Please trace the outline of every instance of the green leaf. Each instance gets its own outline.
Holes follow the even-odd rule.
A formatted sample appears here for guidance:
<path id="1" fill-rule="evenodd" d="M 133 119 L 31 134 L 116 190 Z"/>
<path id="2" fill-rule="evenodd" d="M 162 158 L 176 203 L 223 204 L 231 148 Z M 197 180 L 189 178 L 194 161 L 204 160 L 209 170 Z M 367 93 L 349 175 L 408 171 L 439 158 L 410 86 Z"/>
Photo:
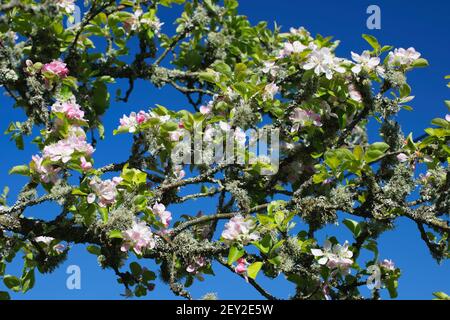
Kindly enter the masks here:
<path id="1" fill-rule="evenodd" d="M 105 113 L 106 110 L 109 105 L 109 100 L 110 96 L 108 92 L 106 84 L 104 82 L 96 81 L 93 86 L 93 90 L 92 103 L 97 115 L 101 115 Z"/>
<path id="2" fill-rule="evenodd" d="M 142 268 L 137 262 L 133 262 L 131 263 L 130 264 L 130 269 L 133 275 L 137 277 L 139 277 L 142 272 Z"/>
<path id="3" fill-rule="evenodd" d="M 429 66 L 429 64 L 427 60 L 423 58 L 420 58 L 416 60 L 412 63 L 412 66 L 416 68 L 425 67 Z"/>
<path id="4" fill-rule="evenodd" d="M 111 238 L 114 238 L 123 239 L 123 236 L 121 231 L 119 230 L 111 230 L 108 235 L 110 239 Z"/>
<path id="5" fill-rule="evenodd" d="M 437 126 L 441 127 L 446 128 L 450 127 L 450 123 L 444 119 L 438 118 L 434 118 L 436 119 L 433 119 L 431 123 Z"/>
<path id="6" fill-rule="evenodd" d="M 248 266 L 247 270 L 247 274 L 249 278 L 255 279 L 263 264 L 264 263 L 257 261 L 259 262 L 255 262 Z"/>
<path id="7" fill-rule="evenodd" d="M 362 36 L 372 47 L 376 52 L 380 51 L 381 47 L 378 41 L 374 36 L 366 34 L 363 34 Z"/>
<path id="8" fill-rule="evenodd" d="M 14 276 L 10 275 L 5 275 L 3 279 L 4 284 L 10 289 L 14 291 L 19 291 L 20 289 L 21 282 L 20 279 Z"/>
<path id="9" fill-rule="evenodd" d="M 450 110 L 450 100 L 445 100 L 444 102 L 449 110 Z"/>
<path id="10" fill-rule="evenodd" d="M 227 263 L 230 265 L 236 261 L 244 255 L 245 251 L 233 245 L 233 246 L 230 247 Z"/>
<path id="11" fill-rule="evenodd" d="M 398 293 L 397 294 L 398 281 L 394 279 L 389 279 L 386 281 L 386 285 L 391 299 L 392 298 L 393 299 L 397 297 Z"/>
<path id="12" fill-rule="evenodd" d="M 383 142 L 378 142 L 369 146 L 367 150 L 364 158 L 367 163 L 370 163 L 378 160 L 384 156 L 385 152 L 385 151 L 389 149 L 389 145 Z"/>
<path id="13" fill-rule="evenodd" d="M 97 256 L 101 254 L 101 248 L 97 246 L 93 245 L 89 245 L 88 247 L 87 245 L 87 251 L 92 254 L 97 255 Z"/>
<path id="14" fill-rule="evenodd" d="M 443 292 L 434 292 L 433 295 L 437 298 L 435 299 L 433 300 L 450 300 L 450 296 Z"/>
<path id="15" fill-rule="evenodd" d="M 266 234 L 259 242 L 255 242 L 253 243 L 262 253 L 267 254 L 269 251 L 271 247 L 272 241 L 271 235 L 270 234 Z"/>
<path id="16" fill-rule="evenodd" d="M 35 281 L 35 276 L 34 269 L 32 269 L 28 271 L 22 279 L 22 292 L 25 293 L 34 287 Z"/>
<path id="17" fill-rule="evenodd" d="M 28 166 L 26 165 L 20 165 L 16 166 L 11 169 L 10 168 L 9 174 L 18 174 L 26 176 L 29 176 L 30 174 L 30 170 Z"/>
<path id="18" fill-rule="evenodd" d="M 344 219 L 343 222 L 346 227 L 352 232 L 355 238 L 358 237 L 361 233 L 362 229 L 360 223 L 351 219 Z"/>
<path id="19" fill-rule="evenodd" d="M 8 292 L 0 291 L 0 300 L 10 300 L 10 296 Z"/>

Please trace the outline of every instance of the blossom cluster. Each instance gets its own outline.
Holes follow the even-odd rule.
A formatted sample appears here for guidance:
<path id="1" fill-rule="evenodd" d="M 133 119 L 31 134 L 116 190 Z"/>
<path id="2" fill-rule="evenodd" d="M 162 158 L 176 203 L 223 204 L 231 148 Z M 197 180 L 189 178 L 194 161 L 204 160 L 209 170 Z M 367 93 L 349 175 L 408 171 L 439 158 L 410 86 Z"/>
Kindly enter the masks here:
<path id="1" fill-rule="evenodd" d="M 293 125 L 291 131 L 294 132 L 298 131 L 300 128 L 311 124 L 315 126 L 320 127 L 322 126 L 322 124 L 320 115 L 311 110 L 305 110 L 298 108 L 297 108 L 290 114 L 290 119 L 293 123 Z"/>
<path id="2" fill-rule="evenodd" d="M 324 243 L 323 249 L 311 249 L 311 253 L 316 257 L 319 257 L 318 263 L 321 265 L 326 265 L 330 269 L 341 274 L 345 275 L 350 273 L 350 268 L 353 263 L 352 257 L 354 253 L 349 249 L 349 245 L 347 241 L 342 245 L 338 244 L 333 245 L 328 239 Z"/>
<path id="3" fill-rule="evenodd" d="M 68 76 L 69 71 L 66 64 L 63 62 L 59 60 L 54 60 L 49 63 L 43 65 L 41 71 L 44 75 L 47 74 L 55 76 L 62 79 Z"/>
<path id="4" fill-rule="evenodd" d="M 421 54 L 414 49 L 414 48 L 411 47 L 407 49 L 402 48 L 396 49 L 392 52 L 389 53 L 388 58 L 388 65 L 393 66 L 407 66 L 405 67 L 411 66 L 414 62 L 420 58 Z"/>
<path id="5" fill-rule="evenodd" d="M 144 249 L 153 249 L 156 244 L 155 238 L 152 232 L 145 222 L 143 221 L 134 220 L 131 228 L 127 230 L 122 233 L 123 237 L 123 243 L 121 247 L 121 252 L 126 252 L 132 248 L 136 254 L 141 255 Z"/>
<path id="6" fill-rule="evenodd" d="M 336 57 L 332 48 L 320 46 L 310 35 L 304 28 L 295 29 L 291 28 L 291 35 L 300 40 L 290 41 L 285 42 L 276 54 L 277 61 L 292 56 L 300 56 L 300 67 L 305 70 L 313 70 L 316 75 L 320 76 L 324 75 L 330 81 L 336 73 L 344 74 L 349 68 L 353 74 L 358 75 L 363 71 L 369 74 L 374 72 L 379 76 L 384 77 L 386 71 L 384 66 L 381 65 L 381 61 L 377 53 L 366 50 L 359 54 L 351 52 L 353 62 L 347 59 Z M 420 58 L 421 54 L 413 48 L 398 48 L 388 54 L 388 58 L 386 63 L 386 67 L 410 67 L 414 62 Z M 262 70 L 264 74 L 269 74 L 273 77 L 277 76 L 280 70 L 280 66 L 277 66 L 276 61 L 265 61 Z M 274 91 L 276 88 L 269 84 L 268 91 L 268 97 L 270 97 L 270 91 Z"/>
<path id="7" fill-rule="evenodd" d="M 248 282 L 247 270 L 248 272 L 248 267 L 249 263 L 245 260 L 247 259 L 240 257 L 237 261 L 237 266 L 234 267 L 234 269 L 236 273 L 242 275 Z"/>
<path id="8" fill-rule="evenodd" d="M 153 213 L 157 216 L 158 216 L 162 223 L 166 228 L 168 227 L 172 219 L 172 216 L 170 211 L 167 211 L 165 205 L 161 203 L 156 202 L 151 209 Z"/>
<path id="9" fill-rule="evenodd" d="M 114 203 L 118 194 L 117 186 L 122 182 L 122 178 L 118 177 L 114 177 L 113 179 L 101 180 L 97 177 L 96 177 L 90 181 L 89 184 L 93 192 L 88 195 L 87 200 L 88 203 L 93 203 L 97 200 L 98 205 L 101 207 L 105 207 Z"/>
<path id="10" fill-rule="evenodd" d="M 84 131 L 80 128 L 74 132 L 74 130 L 70 133 L 68 137 L 57 142 L 44 147 L 43 152 L 43 157 L 49 159 L 54 162 L 62 161 L 62 163 L 66 163 L 70 161 L 75 153 L 78 153 L 84 156 L 90 157 L 94 151 L 94 147 L 86 141 L 86 137 Z"/>
<path id="11" fill-rule="evenodd" d="M 58 7 L 66 14 L 72 14 L 75 10 L 75 0 L 57 0 L 56 2 Z"/>
<path id="12" fill-rule="evenodd" d="M 117 130 L 120 131 L 125 131 L 131 133 L 136 133 L 141 125 L 142 125 L 151 119 L 158 119 L 160 123 L 164 123 L 171 119 L 169 115 L 164 116 L 160 116 L 152 112 L 146 112 L 141 110 L 137 113 L 132 111 L 129 116 L 125 115 L 120 119 L 120 125 Z"/>
<path id="13" fill-rule="evenodd" d="M 36 242 L 45 244 L 46 246 L 50 246 L 52 242 L 52 241 L 56 240 L 52 237 L 44 236 L 40 236 L 33 239 L 36 241 Z M 51 248 L 58 254 L 59 254 L 63 253 L 64 249 L 65 248 L 63 244 L 59 243 L 57 244 L 56 244 Z"/>
<path id="14" fill-rule="evenodd" d="M 67 101 L 62 101 L 58 100 L 52 105 L 51 110 L 53 113 L 57 113 L 64 114 L 68 119 L 73 120 L 78 120 L 85 121 L 84 116 L 85 114 L 80 105 L 78 105 L 74 99 L 70 99 Z"/>
<path id="15" fill-rule="evenodd" d="M 124 23 L 124 28 L 128 33 L 139 30 L 142 26 L 144 28 L 148 27 L 152 29 L 155 34 L 159 34 L 161 28 L 164 23 L 161 23 L 157 17 L 149 18 L 144 16 L 144 12 L 140 8 L 130 15 L 130 16 Z"/>
<path id="16" fill-rule="evenodd" d="M 69 133 L 67 137 L 49 145 L 45 146 L 42 152 L 42 156 L 38 155 L 32 156 L 31 168 L 38 174 L 41 181 L 45 183 L 55 183 L 58 179 L 58 174 L 61 170 L 61 165 L 65 165 L 71 161 L 78 161 L 80 166 L 83 171 L 87 171 L 92 168 L 92 164 L 89 160 L 95 149 L 86 140 L 86 134 L 82 128 L 74 126 L 69 128 Z"/>
<path id="17" fill-rule="evenodd" d="M 196 257 L 193 261 L 193 262 L 188 265 L 186 269 L 187 272 L 192 274 L 196 274 L 200 268 L 204 267 L 207 263 L 206 258 L 204 257 Z"/>
<path id="18" fill-rule="evenodd" d="M 229 242 L 237 242 L 241 243 L 245 245 L 252 241 L 257 241 L 260 237 L 259 233 L 254 230 L 256 226 L 254 221 L 250 218 L 247 219 L 240 215 L 236 215 L 228 221 L 225 225 L 225 229 L 222 233 L 222 237 L 224 241 Z"/>

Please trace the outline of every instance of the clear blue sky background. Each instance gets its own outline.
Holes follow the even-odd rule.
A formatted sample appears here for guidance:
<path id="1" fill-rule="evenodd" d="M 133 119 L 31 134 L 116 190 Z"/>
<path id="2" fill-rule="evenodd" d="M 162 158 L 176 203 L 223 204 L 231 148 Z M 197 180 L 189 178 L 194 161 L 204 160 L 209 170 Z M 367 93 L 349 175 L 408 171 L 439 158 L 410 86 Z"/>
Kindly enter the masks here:
<path id="1" fill-rule="evenodd" d="M 420 2 L 393 0 L 372 2 L 356 0 L 339 1 L 323 0 L 319 1 L 267 0 L 241 0 L 240 12 L 248 16 L 253 23 L 263 20 L 271 22 L 276 21 L 286 31 L 291 27 L 305 26 L 312 34 L 332 35 L 341 40 L 338 55 L 350 58 L 350 51 L 360 52 L 368 47 L 360 34 L 367 33 L 375 35 L 381 43 L 406 48 L 413 45 L 430 63 L 430 68 L 417 70 L 408 76 L 416 99 L 411 103 L 415 112 L 402 111 L 399 116 L 405 132 L 414 132 L 415 136 L 420 135 L 434 117 L 443 117 L 447 111 L 442 101 L 450 98 L 450 93 L 443 78 L 450 73 L 450 44 L 449 40 L 450 22 L 450 2 L 437 0 Z M 445 291 L 450 294 L 450 262 L 445 262 L 439 265 L 431 258 L 425 245 L 421 240 L 415 225 L 405 219 L 397 221 L 397 230 L 386 233 L 379 238 L 381 258 L 391 258 L 402 270 L 403 274 L 400 280 L 399 299 L 430 299 L 433 291 Z M 116 283 L 114 273 L 109 270 L 102 270 L 98 267 L 95 256 L 88 254 L 83 246 L 73 246 L 67 261 L 54 273 L 44 276 L 38 274 L 35 288 L 25 295 L 11 294 L 14 299 L 119 299 L 124 288 Z M 125 160 L 128 155 L 131 139 L 130 135 L 111 136 L 121 114 L 136 110 L 145 109 L 157 103 L 174 108 L 189 108 L 183 96 L 170 89 L 156 90 L 148 83 L 138 82 L 128 104 L 112 102 L 111 108 L 104 118 L 107 140 L 99 142 L 95 156 L 97 166 Z M 219 265 L 213 264 L 217 277 L 207 276 L 204 283 L 197 282 L 190 288 L 195 299 L 208 292 L 217 292 L 222 299 L 260 299 L 260 295 L 240 278 Z M 17 193 L 27 179 L 8 175 L 6 171 L 14 165 L 28 163 L 32 154 L 37 153 L 36 147 L 28 144 L 23 152 L 17 151 L 6 135 L 1 135 L 0 189 L 7 184 L 11 189 L 10 205 L 14 200 Z M 11 99 L 0 95 L 0 130 L 5 130 L 10 121 L 23 120 L 24 116 L 21 110 L 13 110 Z M 275 282 L 260 277 L 260 283 L 276 296 L 287 298 L 293 291 L 293 286 L 280 276 Z M 176 218 L 183 213 L 195 213 L 201 209 L 208 213 L 214 208 L 208 200 L 198 200 L 182 207 L 169 207 Z M 382 13 L 382 30 L 368 30 L 366 26 L 366 8 L 373 3 L 379 5 Z M 82 290 L 66 290 L 66 268 L 73 264 L 80 266 L 82 273 Z M 26 212 L 27 216 L 50 219 L 59 213 L 57 205 L 46 205 Z M 148 299 L 170 299 L 174 297 L 167 286 L 158 281 L 156 290 L 148 295 Z M 330 226 L 321 232 L 321 239 L 328 235 L 336 235 L 341 242 L 352 237 L 341 227 Z M 163 11 L 162 20 L 166 22 L 163 32 L 174 32 L 170 21 L 179 13 L 179 9 Z M 19 273 L 21 266 L 18 262 L 8 267 L 8 273 Z M 112 96 L 117 87 L 124 87 L 127 83 L 119 82 L 111 87 Z M 156 269 L 153 263 L 143 262 L 151 269 Z M 378 139 L 374 129 L 371 140 Z"/>

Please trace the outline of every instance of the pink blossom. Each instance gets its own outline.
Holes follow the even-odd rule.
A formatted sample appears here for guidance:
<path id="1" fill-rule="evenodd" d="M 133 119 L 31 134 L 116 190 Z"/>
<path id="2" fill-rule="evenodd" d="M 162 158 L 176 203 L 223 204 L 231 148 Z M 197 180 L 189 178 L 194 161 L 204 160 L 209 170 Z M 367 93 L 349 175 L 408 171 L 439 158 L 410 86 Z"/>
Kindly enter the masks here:
<path id="1" fill-rule="evenodd" d="M 68 119 L 85 120 L 84 117 L 84 112 L 82 111 L 80 106 L 74 101 L 69 101 L 65 102 L 57 101 L 52 106 L 52 112 L 58 113 L 62 113 L 66 115 Z"/>
<path id="2" fill-rule="evenodd" d="M 116 177 L 112 179 L 105 180 L 103 181 L 96 177 L 89 183 L 93 193 L 89 194 L 87 200 L 88 203 L 93 203 L 98 197 L 98 205 L 101 207 L 105 207 L 111 204 L 115 203 L 118 193 L 117 186 L 122 180 L 122 178 Z"/>
<path id="3" fill-rule="evenodd" d="M 68 76 L 69 71 L 67 68 L 65 63 L 59 60 L 53 60 L 53 61 L 44 65 L 41 70 L 43 73 L 47 72 L 55 75 L 59 77 L 60 78 L 64 78 Z"/>
<path id="4" fill-rule="evenodd" d="M 141 110 L 136 116 L 136 120 L 138 124 L 142 124 L 143 123 L 149 119 L 149 115 L 143 111 Z"/>
<path id="5" fill-rule="evenodd" d="M 309 124 L 311 122 L 314 126 L 321 127 L 322 125 L 321 119 L 320 115 L 310 110 L 305 110 L 298 108 L 296 108 L 290 116 L 290 120 L 294 123 L 292 130 L 293 132 L 299 130 L 299 128 Z"/>
<path id="6" fill-rule="evenodd" d="M 71 14 L 74 12 L 75 8 L 74 0 L 58 0 L 56 1 L 59 8 L 66 14 Z"/>
<path id="7" fill-rule="evenodd" d="M 243 275 L 246 281 L 248 281 L 247 272 L 249 263 L 243 258 L 239 258 L 237 261 L 237 265 L 234 269 L 237 274 Z"/>
<path id="8" fill-rule="evenodd" d="M 198 257 L 194 259 L 194 261 L 187 266 L 186 271 L 193 274 L 197 273 L 199 268 L 200 268 L 206 265 L 206 259 L 203 257 Z"/>
<path id="9" fill-rule="evenodd" d="M 200 106 L 199 110 L 201 114 L 206 115 L 210 113 L 211 113 L 212 109 L 212 106 L 208 104 L 207 106 L 201 105 L 203 106 Z"/>
<path id="10" fill-rule="evenodd" d="M 183 166 L 179 165 L 175 165 L 177 166 L 174 166 L 173 171 L 174 174 L 176 179 L 180 180 L 184 178 L 186 174 L 184 170 L 183 171 Z"/>
<path id="11" fill-rule="evenodd" d="M 446 121 L 450 122 L 450 114 L 447 114 L 445 117 Z"/>
<path id="12" fill-rule="evenodd" d="M 52 237 L 44 236 L 40 236 L 33 239 L 37 242 L 43 243 L 48 246 L 50 245 L 53 240 L 56 240 Z M 58 254 L 64 253 L 63 252 L 65 247 L 63 244 L 59 243 L 57 244 L 56 244 L 51 248 Z"/>
<path id="13" fill-rule="evenodd" d="M 39 176 L 40 180 L 45 183 L 54 183 L 59 179 L 58 174 L 60 170 L 60 168 L 53 168 L 55 167 L 49 164 L 45 165 L 43 164 L 44 158 L 38 155 L 34 155 L 33 157 L 32 155 L 32 167 Z"/>
<path id="14" fill-rule="evenodd" d="M 161 203 L 156 202 L 151 209 L 154 214 L 158 216 L 163 224 L 166 228 L 169 226 L 170 222 L 172 219 L 171 212 L 167 211 L 165 205 Z"/>
<path id="15" fill-rule="evenodd" d="M 397 159 L 398 161 L 403 163 L 404 162 L 408 161 L 408 157 L 407 155 L 403 153 L 399 153 L 397 156 Z"/>
<path id="16" fill-rule="evenodd" d="M 251 219 L 246 219 L 240 215 L 236 215 L 228 221 L 225 225 L 225 229 L 222 233 L 222 238 L 227 242 L 234 242 L 236 241 L 245 244 L 249 243 L 249 242 L 258 240 L 260 237 L 258 232 L 254 231 L 255 227 L 255 222 Z"/>
<path id="17" fill-rule="evenodd" d="M 338 244 L 332 245 L 330 241 L 326 239 L 323 249 L 311 249 L 311 253 L 316 257 L 319 257 L 318 263 L 321 265 L 325 265 L 331 269 L 335 269 L 335 271 L 340 273 L 344 275 L 350 273 L 350 268 L 353 263 L 352 257 L 354 253 L 349 249 L 349 245 L 347 241 L 342 245 Z"/>
<path id="18" fill-rule="evenodd" d="M 53 144 L 46 146 L 43 150 L 43 154 L 44 158 L 48 158 L 52 161 L 61 161 L 65 163 L 69 162 L 72 158 L 73 154 L 76 152 L 80 153 L 86 156 L 91 156 L 95 149 L 86 141 L 86 137 L 83 130 L 80 131 L 72 128 L 72 132 L 70 132 L 68 137 Z"/>
<path id="19" fill-rule="evenodd" d="M 388 270 L 393 271 L 395 270 L 395 265 L 393 261 L 389 259 L 384 259 L 380 264 L 380 265 Z"/>
<path id="20" fill-rule="evenodd" d="M 415 61 L 420 58 L 421 54 L 414 49 L 414 48 L 411 47 L 407 49 L 402 48 L 396 49 L 392 52 L 389 53 L 388 58 L 388 64 L 390 65 L 394 65 L 409 66 Z"/>
<path id="21" fill-rule="evenodd" d="M 156 243 L 154 236 L 150 229 L 144 221 L 134 220 L 131 228 L 123 232 L 123 237 L 124 241 L 121 247 L 121 251 L 125 252 L 132 248 L 138 255 L 142 254 L 143 249 L 152 249 L 155 247 Z"/>
<path id="22" fill-rule="evenodd" d="M 307 47 L 298 41 L 296 41 L 292 43 L 289 42 L 285 43 L 283 48 L 280 52 L 278 58 L 283 58 L 288 56 L 292 54 L 304 52 L 303 51 L 308 48 Z"/>
<path id="23" fill-rule="evenodd" d="M 91 169 L 92 169 L 92 163 L 87 161 L 83 155 L 80 159 L 81 163 L 81 167 L 83 171 L 87 171 Z"/>
<path id="24" fill-rule="evenodd" d="M 264 101 L 271 100 L 273 100 L 274 96 L 278 93 L 279 88 L 274 82 L 267 84 L 264 89 L 264 92 L 262 96 Z"/>
<path id="25" fill-rule="evenodd" d="M 236 128 L 234 131 L 234 136 L 238 143 L 240 144 L 244 144 L 246 140 L 246 135 L 245 131 L 240 128 Z"/>
<path id="26" fill-rule="evenodd" d="M 267 61 L 265 62 L 264 63 L 264 67 L 262 68 L 262 72 L 268 74 L 272 75 L 274 77 L 276 76 L 279 70 L 279 68 L 280 67 L 276 66 L 275 62 L 271 61 Z"/>
<path id="27" fill-rule="evenodd" d="M 349 95 L 351 99 L 358 102 L 362 102 L 362 97 L 361 93 L 357 90 L 354 84 L 349 84 L 348 88 L 349 92 Z"/>
<path id="28" fill-rule="evenodd" d="M 138 123 L 138 115 L 134 112 L 132 112 L 129 116 L 123 115 L 123 116 L 120 120 L 120 124 L 119 129 L 126 130 L 130 133 L 132 133 L 136 132 L 137 128 L 140 123 Z M 139 112 L 139 118 L 142 124 L 142 116 L 141 112 Z"/>
<path id="29" fill-rule="evenodd" d="M 152 112 L 148 113 L 141 110 L 137 113 L 132 111 L 129 116 L 125 115 L 122 116 L 118 130 L 124 131 L 128 131 L 130 133 L 134 133 L 138 130 L 139 126 L 151 119 L 158 119 L 162 124 L 170 119 L 170 116 L 160 116 Z"/>
<path id="30" fill-rule="evenodd" d="M 183 131 L 181 130 L 174 130 L 176 131 L 171 131 L 169 134 L 169 136 L 170 140 L 174 142 L 178 142 L 183 135 Z"/>

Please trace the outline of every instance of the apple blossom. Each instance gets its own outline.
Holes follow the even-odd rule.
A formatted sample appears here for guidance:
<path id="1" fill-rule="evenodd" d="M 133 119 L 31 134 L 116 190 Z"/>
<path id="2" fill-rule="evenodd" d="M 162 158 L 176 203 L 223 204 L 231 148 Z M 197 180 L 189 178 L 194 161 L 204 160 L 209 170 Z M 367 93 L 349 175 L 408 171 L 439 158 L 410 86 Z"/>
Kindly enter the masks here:
<path id="1" fill-rule="evenodd" d="M 69 162 L 74 154 L 75 152 L 80 153 L 85 156 L 91 156 L 95 149 L 86 141 L 86 135 L 78 135 L 71 133 L 66 139 L 60 140 L 55 143 L 44 147 L 43 152 L 44 158 L 47 158 L 54 162 L 61 161 L 65 163 Z"/>
<path id="2" fill-rule="evenodd" d="M 310 110 L 305 110 L 298 108 L 296 108 L 291 114 L 289 118 L 294 124 L 291 130 L 293 132 L 297 131 L 302 127 L 303 127 L 308 124 L 311 123 L 315 126 L 320 127 L 322 126 L 321 119 L 320 115 Z"/>
<path id="3" fill-rule="evenodd" d="M 98 205 L 101 207 L 105 207 L 114 203 L 118 194 L 117 186 L 121 183 L 122 179 L 123 178 L 117 177 L 112 178 L 114 179 L 100 180 L 97 176 L 89 182 L 89 186 L 90 186 L 93 192 L 89 194 L 87 199 L 88 203 L 92 203 L 98 199 Z"/>
<path id="4" fill-rule="evenodd" d="M 292 54 L 295 54 L 303 52 L 304 50 L 308 48 L 308 47 L 304 45 L 300 42 L 298 41 L 296 41 L 292 43 L 289 42 L 285 43 L 283 48 L 280 52 L 278 57 L 281 58 L 287 57 L 288 56 Z"/>
<path id="5" fill-rule="evenodd" d="M 182 130 L 177 130 L 169 132 L 169 137 L 171 141 L 176 142 L 180 140 L 183 136 L 183 132 L 185 132 Z"/>
<path id="6" fill-rule="evenodd" d="M 408 157 L 407 155 L 403 153 L 399 153 L 397 156 L 397 160 L 400 162 L 404 162 L 408 161 Z"/>
<path id="7" fill-rule="evenodd" d="M 247 259 L 240 257 L 237 261 L 237 265 L 234 269 L 236 273 L 241 275 L 244 276 L 245 279 L 248 283 L 248 278 L 247 274 L 248 268 L 249 263 L 245 260 Z"/>
<path id="8" fill-rule="evenodd" d="M 68 76 L 69 71 L 67 68 L 65 63 L 59 60 L 53 60 L 52 62 L 45 64 L 44 65 L 41 70 L 42 73 L 49 73 L 57 76 L 60 78 L 64 78 Z"/>
<path id="9" fill-rule="evenodd" d="M 390 271 L 394 271 L 395 269 L 395 265 L 393 261 L 389 259 L 385 259 L 379 264 L 383 267 Z"/>
<path id="10" fill-rule="evenodd" d="M 34 170 L 39 176 L 40 180 L 45 183 L 55 183 L 59 180 L 58 173 L 60 172 L 60 168 L 57 168 L 50 164 L 43 164 L 44 158 L 39 155 L 33 155 L 32 158 L 32 164 L 31 166 Z"/>
<path id="11" fill-rule="evenodd" d="M 171 212 L 167 211 L 165 205 L 161 203 L 156 202 L 151 209 L 154 214 L 159 217 L 161 221 L 166 228 L 169 226 L 170 222 L 172 219 Z"/>
<path id="12" fill-rule="evenodd" d="M 349 95 L 351 99 L 358 102 L 362 102 L 362 96 L 360 92 L 358 91 L 353 83 L 352 83 L 348 85 L 348 87 Z"/>
<path id="13" fill-rule="evenodd" d="M 279 87 L 274 83 L 270 83 L 265 86 L 263 96 L 263 100 L 265 101 L 269 100 L 273 100 L 275 94 L 276 95 L 278 93 Z"/>
<path id="14" fill-rule="evenodd" d="M 72 14 L 75 10 L 75 6 L 74 1 L 76 0 L 56 0 L 57 2 L 58 7 L 62 9 L 65 14 Z"/>
<path id="15" fill-rule="evenodd" d="M 445 117 L 446 121 L 450 122 L 450 114 L 447 114 Z"/>
<path id="16" fill-rule="evenodd" d="M 143 111 L 138 112 L 140 113 L 131 112 L 129 116 L 123 115 L 124 116 L 120 119 L 120 123 L 119 130 L 124 129 L 128 130 L 129 133 L 135 133 L 139 124 L 142 124 L 147 118 L 148 120 L 148 115 Z"/>
<path id="17" fill-rule="evenodd" d="M 347 241 L 345 241 L 344 245 L 337 244 L 333 245 L 329 240 L 325 240 L 323 249 L 311 249 L 311 253 L 316 257 L 319 257 L 318 263 L 321 265 L 326 265 L 327 267 L 344 275 L 350 273 L 349 267 L 354 263 L 352 259 L 353 252 L 349 250 Z"/>
<path id="18" fill-rule="evenodd" d="M 192 274 L 196 274 L 197 273 L 199 268 L 201 268 L 206 265 L 207 262 L 205 257 L 196 257 L 193 261 L 193 262 L 188 265 L 186 269 L 187 272 Z"/>
<path id="19" fill-rule="evenodd" d="M 315 74 L 318 76 L 325 74 L 327 79 L 331 80 L 334 72 L 344 73 L 346 69 L 340 66 L 341 60 L 335 58 L 330 49 L 326 47 L 320 48 L 322 49 L 312 51 L 308 57 L 308 61 L 303 65 L 303 69 L 308 70 L 314 69 Z"/>
<path id="20" fill-rule="evenodd" d="M 352 72 L 356 74 L 358 74 L 363 70 L 370 72 L 371 71 L 375 70 L 376 68 L 380 63 L 380 58 L 378 57 L 372 57 L 370 52 L 369 51 L 365 51 L 360 55 L 359 55 L 351 51 L 352 59 L 358 64 L 354 64 L 356 65 L 352 67 Z"/>
<path id="21" fill-rule="evenodd" d="M 414 49 L 414 48 L 411 47 L 407 49 L 402 48 L 396 49 L 394 51 L 389 53 L 388 58 L 388 65 L 395 66 L 409 66 L 413 63 L 418 59 L 420 58 L 421 54 Z"/>
<path id="22" fill-rule="evenodd" d="M 245 143 L 246 141 L 246 135 L 245 131 L 240 128 L 236 128 L 234 131 L 234 136 L 237 142 L 241 145 Z"/>
<path id="23" fill-rule="evenodd" d="M 39 243 L 43 243 L 47 246 L 49 246 L 53 240 L 56 240 L 52 237 L 44 236 L 39 236 L 33 239 Z M 65 246 L 63 244 L 59 243 L 57 244 L 56 244 L 51 248 L 58 254 L 60 254 L 64 252 L 64 250 Z"/>
<path id="24" fill-rule="evenodd" d="M 126 252 L 132 248 L 136 254 L 141 255 L 144 249 L 151 249 L 155 248 L 156 244 L 155 238 L 151 230 L 144 221 L 134 220 L 131 228 L 123 232 L 122 231 L 123 238 L 123 242 L 121 248 L 121 252 Z"/>
<path id="25" fill-rule="evenodd" d="M 83 171 L 90 171 L 88 170 L 92 169 L 92 163 L 86 160 L 86 159 L 83 155 L 81 158 L 80 156 L 81 167 Z"/>
<path id="26" fill-rule="evenodd" d="M 74 100 L 64 101 L 65 102 L 59 100 L 54 103 L 51 108 L 51 111 L 55 113 L 61 113 L 66 115 L 68 119 L 83 120 L 85 121 L 84 117 L 84 113 L 81 109 L 81 107 Z"/>
<path id="27" fill-rule="evenodd" d="M 297 28 L 291 27 L 289 30 L 292 35 L 299 36 L 303 39 L 307 40 L 311 40 L 310 32 L 306 30 L 302 25 L 301 27 Z"/>
<path id="28" fill-rule="evenodd" d="M 206 115 L 210 113 L 211 113 L 212 109 L 212 107 L 209 103 L 208 105 L 205 106 L 205 105 L 200 106 L 199 110 L 201 114 Z"/>
<path id="29" fill-rule="evenodd" d="M 265 61 L 264 63 L 264 67 L 261 69 L 263 73 L 269 74 L 274 77 L 277 76 L 278 73 L 280 69 L 281 68 L 275 65 L 277 64 L 273 61 Z"/>
<path id="30" fill-rule="evenodd" d="M 173 167 L 173 172 L 175 176 L 175 178 L 179 180 L 184 178 L 186 174 L 184 170 L 182 165 L 177 165 Z"/>
<path id="31" fill-rule="evenodd" d="M 225 229 L 222 233 L 222 238 L 227 242 L 239 242 L 245 244 L 249 243 L 249 242 L 258 240 L 260 237 L 259 233 L 254 230 L 256 226 L 254 221 L 250 218 L 247 219 L 240 215 L 236 215 L 228 221 L 225 225 Z"/>

